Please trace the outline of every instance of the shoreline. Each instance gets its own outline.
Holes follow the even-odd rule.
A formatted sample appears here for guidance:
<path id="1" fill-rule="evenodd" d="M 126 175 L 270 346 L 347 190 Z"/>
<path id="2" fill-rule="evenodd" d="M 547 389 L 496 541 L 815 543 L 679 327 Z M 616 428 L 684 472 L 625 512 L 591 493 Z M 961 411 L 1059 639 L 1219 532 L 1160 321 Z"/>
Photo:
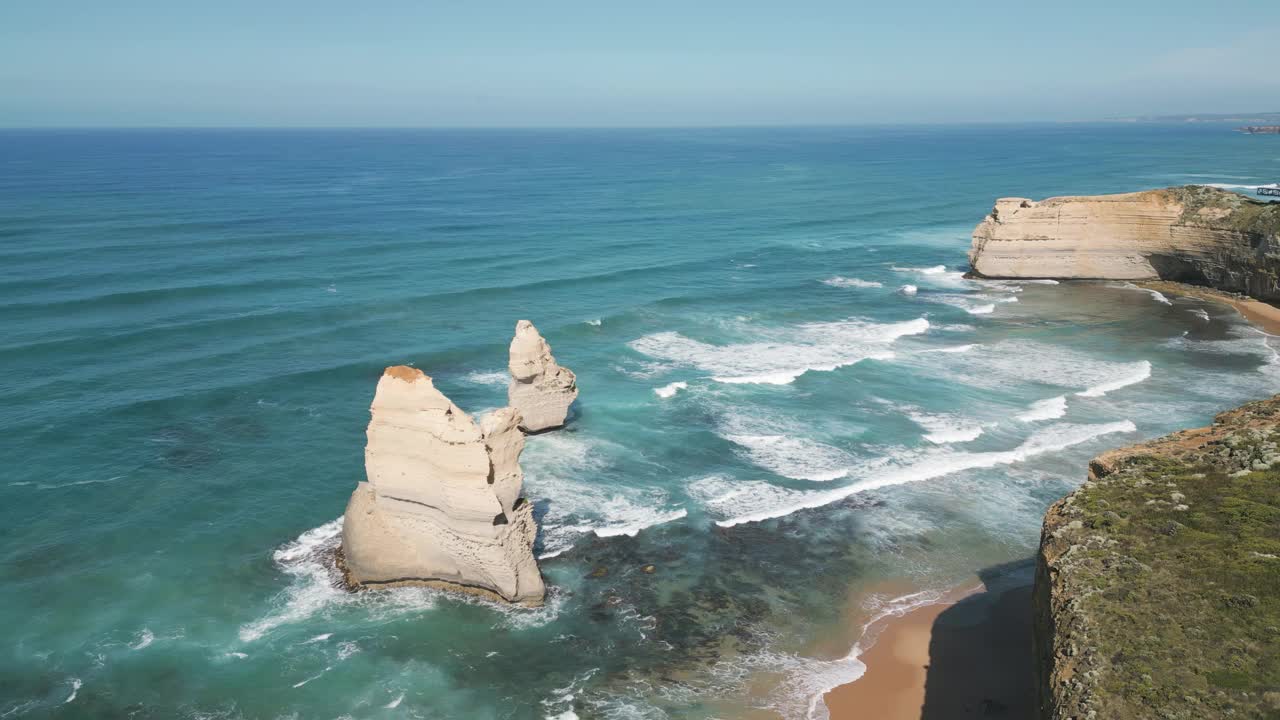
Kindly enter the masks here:
<path id="1" fill-rule="evenodd" d="M 1247 296 L 1239 295 L 1209 288 L 1172 281 L 1159 280 L 1135 282 L 1138 287 L 1225 304 L 1234 308 L 1248 321 L 1269 335 L 1280 336 L 1280 308 Z"/>
<path id="2" fill-rule="evenodd" d="M 871 646 L 855 653 L 866 669 L 859 678 L 826 692 L 822 698 L 832 720 L 939 720 L 961 716 L 981 717 L 994 712 L 1011 717 L 1030 717 L 1035 707 L 1034 682 L 1031 673 L 1031 585 L 1023 584 L 1007 587 L 958 588 L 941 597 L 940 601 L 916 607 L 900 615 L 890 614 L 868 624 L 866 633 Z"/>

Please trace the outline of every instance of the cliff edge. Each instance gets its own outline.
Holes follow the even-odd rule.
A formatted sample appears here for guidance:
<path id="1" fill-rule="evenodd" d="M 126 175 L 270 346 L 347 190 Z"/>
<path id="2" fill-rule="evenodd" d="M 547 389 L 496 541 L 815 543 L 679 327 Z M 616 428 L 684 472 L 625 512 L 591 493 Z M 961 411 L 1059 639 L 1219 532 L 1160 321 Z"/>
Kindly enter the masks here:
<path id="1" fill-rule="evenodd" d="M 1090 463 L 1090 481 L 1049 509 L 1043 527 L 1034 592 L 1034 633 L 1041 717 L 1054 720 L 1125 720 L 1141 718 L 1280 717 L 1280 395 L 1219 415 L 1212 426 L 1175 433 L 1160 439 L 1103 454 Z"/>
<path id="2" fill-rule="evenodd" d="M 999 198 L 990 214 L 974 230 L 969 258 L 974 275 L 991 278 L 1048 278 L 1061 279 L 1170 280 L 1246 294 L 1266 302 L 1280 302 L 1280 203 L 1260 202 L 1232 192 L 1205 186 L 1189 186 L 1114 195 L 1057 197 L 1039 201 L 1022 198 Z"/>

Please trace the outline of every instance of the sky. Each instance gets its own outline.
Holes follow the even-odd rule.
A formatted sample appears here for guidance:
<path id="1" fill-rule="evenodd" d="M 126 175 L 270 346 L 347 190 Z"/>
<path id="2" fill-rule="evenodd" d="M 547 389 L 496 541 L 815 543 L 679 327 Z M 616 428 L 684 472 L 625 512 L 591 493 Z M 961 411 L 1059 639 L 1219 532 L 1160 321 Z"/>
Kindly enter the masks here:
<path id="1" fill-rule="evenodd" d="M 1280 34 L 1280 2 L 1273 0 L 1056 2 L 956 0 L 773 0 L 629 0 L 382 0 L 378 2 L 266 0 L 10 0 L 0 3 L 0 126 L 263 126 L 530 127 L 764 125 L 1072 121 L 1143 115 L 1280 111 L 1280 65 L 1274 61 Z"/>

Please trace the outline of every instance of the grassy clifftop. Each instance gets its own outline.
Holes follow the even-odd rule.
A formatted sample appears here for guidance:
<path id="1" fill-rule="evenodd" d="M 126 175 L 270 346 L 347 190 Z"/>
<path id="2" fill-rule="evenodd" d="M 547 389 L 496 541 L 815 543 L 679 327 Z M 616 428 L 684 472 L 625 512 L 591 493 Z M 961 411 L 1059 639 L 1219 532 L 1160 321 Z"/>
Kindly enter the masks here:
<path id="1" fill-rule="evenodd" d="M 1091 481 L 1049 509 L 1043 532 L 1035 593 L 1042 718 L 1098 719 L 1239 717 L 1280 719 L 1280 402 L 1280 396 L 1219 415 L 1214 425 L 1102 455 L 1091 464 Z"/>
<path id="2" fill-rule="evenodd" d="M 1212 187 L 1191 185 L 1163 190 L 1184 207 L 1180 222 L 1185 225 L 1224 228 L 1263 237 L 1280 235 L 1280 202 L 1270 202 L 1257 200 L 1232 192 Z"/>

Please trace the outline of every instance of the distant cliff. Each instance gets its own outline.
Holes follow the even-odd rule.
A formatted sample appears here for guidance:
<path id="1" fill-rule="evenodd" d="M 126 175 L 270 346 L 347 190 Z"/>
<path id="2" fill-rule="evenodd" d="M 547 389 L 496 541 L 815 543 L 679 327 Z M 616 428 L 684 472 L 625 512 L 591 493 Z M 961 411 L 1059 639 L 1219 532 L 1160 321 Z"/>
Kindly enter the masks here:
<path id="1" fill-rule="evenodd" d="M 1057 197 L 1037 202 L 1026 198 L 1002 198 L 974 231 L 969 258 L 974 275 L 993 278 L 1016 278 L 1172 280 L 1245 294 L 1269 302 L 1280 301 L 1280 203 L 1261 202 L 1230 192 L 1201 185 L 1114 195 Z"/>
<path id="2" fill-rule="evenodd" d="M 1211 427 L 1180 432 L 1151 442 L 1106 453 L 1090 463 L 1090 482 L 1049 508 L 1043 528 L 1034 593 L 1035 634 L 1041 713 L 1045 720 L 1110 720 L 1280 717 L 1280 395 L 1219 415 Z"/>

